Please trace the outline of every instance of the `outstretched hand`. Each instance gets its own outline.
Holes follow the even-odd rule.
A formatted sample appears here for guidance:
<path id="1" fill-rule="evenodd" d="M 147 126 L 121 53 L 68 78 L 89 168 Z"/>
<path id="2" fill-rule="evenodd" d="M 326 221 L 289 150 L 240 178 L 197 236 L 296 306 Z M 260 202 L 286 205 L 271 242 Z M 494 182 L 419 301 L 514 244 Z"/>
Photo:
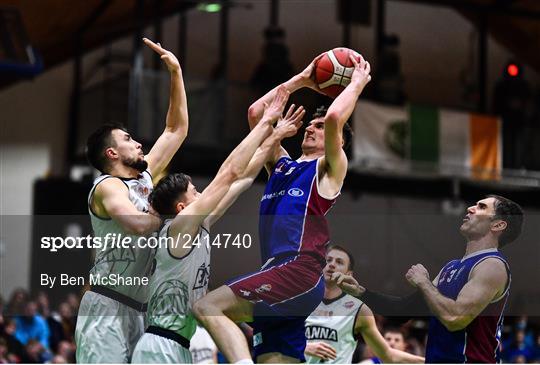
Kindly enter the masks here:
<path id="1" fill-rule="evenodd" d="M 366 289 L 360 285 L 356 279 L 352 276 L 342 273 L 338 272 L 334 272 L 331 278 L 331 282 L 335 283 L 338 287 L 348 294 L 357 297 L 364 293 Z"/>
<path id="2" fill-rule="evenodd" d="M 161 56 L 160 58 L 163 60 L 166 65 L 169 72 L 177 72 L 181 71 L 180 65 L 178 60 L 176 56 L 172 52 L 165 49 L 159 43 L 155 43 L 147 38 L 143 38 L 143 42 L 150 48 Z"/>
<path id="3" fill-rule="evenodd" d="M 323 52 L 313 59 L 311 63 L 301 72 L 297 75 L 303 80 L 304 86 L 308 87 L 322 94 L 322 93 L 317 84 L 315 81 L 315 66 L 318 60 L 323 57 L 326 52 Z"/>
<path id="4" fill-rule="evenodd" d="M 275 128 L 274 133 L 278 133 L 281 139 L 294 136 L 302 125 L 303 124 L 302 120 L 305 114 L 305 110 L 302 105 L 297 107 L 297 109 L 293 103 L 289 108 L 285 116 L 279 120 Z"/>
<path id="5" fill-rule="evenodd" d="M 277 90 L 275 96 L 268 106 L 265 102 L 264 107 L 265 107 L 263 116 L 262 120 L 274 124 L 281 117 L 286 104 L 289 98 L 290 93 L 284 85 L 280 85 Z"/>

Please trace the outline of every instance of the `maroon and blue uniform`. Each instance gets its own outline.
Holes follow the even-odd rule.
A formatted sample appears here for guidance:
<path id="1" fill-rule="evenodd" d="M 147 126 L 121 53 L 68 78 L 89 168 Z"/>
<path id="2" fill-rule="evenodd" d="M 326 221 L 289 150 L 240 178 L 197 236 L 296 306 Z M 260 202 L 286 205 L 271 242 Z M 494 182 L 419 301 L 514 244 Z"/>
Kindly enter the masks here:
<path id="1" fill-rule="evenodd" d="M 437 286 L 440 293 L 447 297 L 455 300 L 459 293 L 469 280 L 470 275 L 475 266 L 489 258 L 499 259 L 505 264 L 508 275 L 508 279 L 504 293 L 493 301 L 464 329 L 451 332 L 434 316 L 430 321 L 426 351 L 426 363 L 500 363 L 500 339 L 503 320 L 503 314 L 508 297 L 511 278 L 508 264 L 502 255 L 495 249 L 490 250 L 483 250 L 465 257 L 460 260 L 454 260 L 445 265 L 439 275 Z"/>
<path id="2" fill-rule="evenodd" d="M 256 356 L 270 352 L 278 352 L 304 361 L 305 338 L 304 327 L 304 320 L 321 302 L 324 292 L 324 282 L 322 272 L 325 265 L 325 253 L 329 238 L 329 231 L 325 216 L 335 202 L 336 197 L 323 197 L 318 190 L 318 160 L 296 161 L 288 157 L 283 157 L 278 160 L 268 182 L 263 196 L 261 200 L 259 230 L 261 253 L 264 264 L 260 271 L 246 275 L 231 282 L 229 286 L 237 295 L 255 303 L 254 344 Z"/>

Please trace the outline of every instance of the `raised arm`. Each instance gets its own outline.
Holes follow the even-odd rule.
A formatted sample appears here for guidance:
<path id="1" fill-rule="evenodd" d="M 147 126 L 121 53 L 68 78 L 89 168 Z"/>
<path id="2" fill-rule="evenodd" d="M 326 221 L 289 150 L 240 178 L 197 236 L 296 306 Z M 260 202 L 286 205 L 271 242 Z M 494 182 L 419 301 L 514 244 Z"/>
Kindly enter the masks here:
<path id="1" fill-rule="evenodd" d="M 324 127 L 325 137 L 325 155 L 322 161 L 321 171 L 324 175 L 321 181 L 323 188 L 328 195 L 333 195 L 338 192 L 341 187 L 347 171 L 347 160 L 346 155 L 343 149 L 343 129 L 344 125 L 350 117 L 356 105 L 357 100 L 364 88 L 371 79 L 369 63 L 361 58 L 359 63 L 351 54 L 350 58 L 354 65 L 354 69 L 351 78 L 350 84 L 338 95 L 329 108 L 325 117 Z"/>
<path id="2" fill-rule="evenodd" d="M 302 119 L 305 113 L 301 106 L 295 111 L 290 109 L 285 118 L 281 119 L 272 133 L 257 150 L 247 167 L 243 176 L 233 183 L 231 187 L 224 197 L 219 203 L 217 207 L 207 219 L 205 225 L 209 227 L 213 225 L 226 211 L 236 200 L 240 194 L 247 190 L 253 183 L 266 161 L 283 139 L 295 135 L 302 124 Z"/>
<path id="3" fill-rule="evenodd" d="M 145 213 L 138 210 L 129 199 L 129 191 L 125 184 L 120 179 L 114 178 L 108 178 L 103 181 L 97 186 L 93 197 L 92 208 L 97 215 L 105 219 L 110 218 L 117 222 L 126 232 L 141 236 L 147 235 L 157 230 L 161 224 L 161 219 L 153 214 Z"/>
<path id="4" fill-rule="evenodd" d="M 214 211 L 234 182 L 243 176 L 248 165 L 256 151 L 265 139 L 271 135 L 273 129 L 272 126 L 278 119 L 288 99 L 289 93 L 283 88 L 276 95 L 271 106 L 276 112 L 272 114 L 268 113 L 265 117 L 231 153 L 227 158 L 220 168 L 216 176 L 203 192 L 199 198 L 180 212 L 171 224 L 169 231 L 169 235 L 175 237 L 180 233 L 187 234 L 192 236 L 198 231 L 199 227 L 210 213 Z"/>
<path id="5" fill-rule="evenodd" d="M 324 55 L 322 54 L 314 59 L 304 70 L 287 81 L 271 90 L 252 104 L 248 110 L 248 120 L 250 129 L 253 129 L 261 119 L 265 111 L 265 104 L 268 105 L 272 102 L 277 92 L 278 88 L 283 87 L 291 94 L 296 91 L 302 88 L 307 87 L 319 92 L 320 92 L 316 84 L 313 79 L 313 74 L 316 61 Z"/>
<path id="6" fill-rule="evenodd" d="M 166 167 L 183 142 L 187 135 L 188 129 L 188 108 L 182 72 L 179 62 L 173 53 L 161 47 L 159 43 L 155 43 L 145 37 L 143 40 L 145 44 L 161 56 L 170 74 L 170 87 L 169 106 L 166 118 L 166 124 L 165 129 L 152 148 L 146 157 L 148 163 L 148 167 L 153 176 L 159 175 Z"/>
<path id="7" fill-rule="evenodd" d="M 424 358 L 391 348 L 379 331 L 372 311 L 365 305 L 363 305 L 357 315 L 354 326 L 354 332 L 356 335 L 360 334 L 374 354 L 381 359 L 383 363 L 424 363 L 425 359 Z"/>
<path id="8" fill-rule="evenodd" d="M 449 331 L 457 331 L 466 327 L 494 300 L 501 297 L 507 287 L 508 275 L 505 265 L 501 260 L 494 258 L 488 258 L 477 265 L 473 270 L 469 280 L 462 289 L 455 300 L 442 295 L 429 279 L 429 275 L 426 269 L 420 264 L 414 265 L 408 272 L 406 276 L 410 284 L 417 287 L 422 294 L 429 307 L 434 314 Z"/>
<path id="9" fill-rule="evenodd" d="M 265 105 L 268 105 L 272 101 L 276 94 L 278 88 L 283 87 L 291 94 L 296 91 L 302 88 L 307 87 L 319 92 L 320 91 L 315 82 L 313 75 L 316 61 L 323 56 L 323 53 L 314 59 L 304 70 L 287 81 L 271 90 L 252 104 L 248 110 L 248 120 L 251 130 L 261 119 L 265 110 Z M 269 175 L 270 175 L 276 162 L 283 156 L 288 156 L 288 152 L 278 143 L 270 153 L 265 164 L 265 167 Z M 293 103 L 287 114 L 296 108 Z M 304 110 L 299 108 L 295 112 L 301 112 Z"/>

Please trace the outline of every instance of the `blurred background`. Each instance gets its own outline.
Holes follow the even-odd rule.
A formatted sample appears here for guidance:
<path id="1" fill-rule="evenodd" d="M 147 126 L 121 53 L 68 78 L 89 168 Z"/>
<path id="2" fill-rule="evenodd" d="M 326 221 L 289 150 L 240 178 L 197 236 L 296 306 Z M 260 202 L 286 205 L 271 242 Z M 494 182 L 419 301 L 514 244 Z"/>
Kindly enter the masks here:
<path id="1" fill-rule="evenodd" d="M 434 277 L 446 261 L 463 255 L 464 243 L 457 230 L 467 207 L 487 194 L 497 193 L 519 202 L 527 212 L 522 237 L 503 251 L 511 264 L 513 279 L 505 331 L 507 348 L 528 349 L 507 357 L 507 361 L 538 361 L 540 290 L 535 283 L 539 276 L 540 145 L 540 3 L 534 0 L 237 0 L 206 1 L 170 0 L 134 0 L 40 1 L 0 0 L 0 295 L 6 300 L 23 290 L 27 302 L 41 293 L 65 318 L 74 317 L 82 286 L 47 288 L 40 286 L 40 273 L 86 275 L 91 264 L 91 251 L 84 249 L 62 250 L 53 254 L 39 247 L 41 236 L 83 236 L 91 233 L 86 204 L 87 195 L 96 172 L 87 165 L 83 151 L 87 136 L 102 123 L 123 123 L 147 151 L 163 130 L 169 92 L 169 76 L 161 61 L 142 42 L 142 36 L 159 42 L 178 56 L 187 88 L 190 122 L 188 137 L 169 167 L 169 172 L 187 172 L 201 189 L 209 182 L 228 153 L 248 132 L 246 113 L 250 104 L 270 89 L 300 71 L 319 53 L 341 46 L 355 49 L 371 62 L 373 79 L 362 95 L 350 123 L 356 135 L 349 151 L 350 167 L 342 195 L 329 217 L 333 241 L 351 249 L 357 261 L 356 275 L 369 287 L 398 294 L 411 292 L 403 276 L 410 265 L 422 261 Z M 254 244 L 248 249 L 215 249 L 212 261 L 211 288 L 219 285 L 229 278 L 260 267 L 257 241 L 258 203 L 264 187 L 264 175 L 245 193 L 216 227 L 215 232 L 251 234 Z M 332 100 L 306 89 L 293 94 L 289 102 L 304 104 L 310 114 L 321 104 L 329 105 Z M 299 156 L 302 133 L 284 143 L 291 156 Z M 62 305 L 71 297 L 71 307 Z"/>

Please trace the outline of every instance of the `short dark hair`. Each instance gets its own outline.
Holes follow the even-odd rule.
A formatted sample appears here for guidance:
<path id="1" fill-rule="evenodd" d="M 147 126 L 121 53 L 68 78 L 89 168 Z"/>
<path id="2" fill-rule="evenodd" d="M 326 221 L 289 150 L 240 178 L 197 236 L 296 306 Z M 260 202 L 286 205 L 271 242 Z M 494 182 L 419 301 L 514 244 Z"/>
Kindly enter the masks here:
<path id="1" fill-rule="evenodd" d="M 494 207 L 495 209 L 495 219 L 499 219 L 506 222 L 507 226 L 499 238 L 499 247 L 503 247 L 517 239 L 521 233 L 523 224 L 523 210 L 518 204 L 507 198 L 497 195 L 489 195 L 487 196 L 495 199 Z"/>
<path id="2" fill-rule="evenodd" d="M 332 250 L 338 250 L 343 252 L 348 256 L 349 260 L 348 270 L 353 271 L 355 262 L 354 263 L 354 258 L 350 252 L 342 246 L 335 244 L 329 245 L 326 252 L 328 253 Z"/>
<path id="3" fill-rule="evenodd" d="M 119 129 L 127 132 L 126 128 L 118 124 L 104 124 L 92 133 L 87 139 L 86 152 L 87 159 L 92 166 L 101 172 L 104 173 L 107 166 L 107 159 L 104 152 L 108 148 L 113 146 L 112 131 L 116 129 Z"/>
<path id="4" fill-rule="evenodd" d="M 382 332 L 383 336 L 387 334 L 388 333 L 397 333 L 401 334 L 404 340 L 406 339 L 405 331 L 400 327 L 389 325 L 390 326 L 385 326 Z"/>
<path id="5" fill-rule="evenodd" d="M 191 181 L 191 177 L 182 173 L 174 173 L 164 177 L 157 183 L 149 197 L 149 202 L 158 213 L 163 216 L 173 216 L 177 214 L 175 207 L 178 201 L 186 191 Z"/>
<path id="6" fill-rule="evenodd" d="M 351 127 L 348 123 L 345 123 L 343 127 L 343 137 L 344 143 L 343 148 L 346 149 L 348 148 L 352 141 L 352 138 L 354 134 Z M 328 110 L 328 109 L 325 105 L 321 105 L 316 109 L 315 113 L 312 114 L 312 119 L 324 118 Z"/>

